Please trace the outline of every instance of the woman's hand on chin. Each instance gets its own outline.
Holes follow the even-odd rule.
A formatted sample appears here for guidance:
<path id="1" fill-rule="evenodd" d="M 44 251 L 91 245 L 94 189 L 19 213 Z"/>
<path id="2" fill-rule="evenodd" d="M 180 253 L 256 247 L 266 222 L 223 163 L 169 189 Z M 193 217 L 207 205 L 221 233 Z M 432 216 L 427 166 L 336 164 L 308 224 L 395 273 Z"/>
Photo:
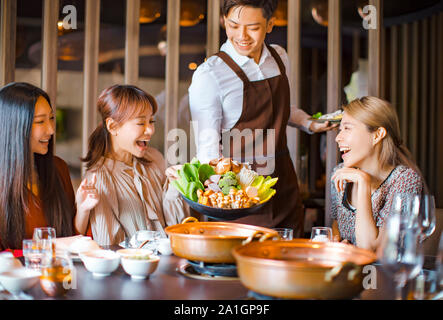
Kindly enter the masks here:
<path id="1" fill-rule="evenodd" d="M 370 176 L 365 172 L 359 169 L 353 168 L 343 167 L 345 168 L 338 169 L 331 178 L 331 180 L 335 185 L 337 191 L 340 192 L 344 191 L 344 184 L 345 182 L 349 183 L 350 182 L 355 184 L 359 186 L 365 185 L 366 186 L 370 186 Z"/>

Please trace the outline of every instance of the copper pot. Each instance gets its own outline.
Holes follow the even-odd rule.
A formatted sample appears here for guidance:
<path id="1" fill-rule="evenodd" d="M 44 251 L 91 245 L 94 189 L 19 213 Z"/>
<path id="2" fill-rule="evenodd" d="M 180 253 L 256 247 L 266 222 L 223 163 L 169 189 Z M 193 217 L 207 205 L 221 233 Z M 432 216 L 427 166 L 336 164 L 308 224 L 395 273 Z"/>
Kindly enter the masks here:
<path id="1" fill-rule="evenodd" d="M 251 225 L 223 222 L 199 222 L 195 217 L 188 217 L 180 224 L 167 227 L 165 230 L 170 239 L 172 249 L 175 255 L 189 260 L 202 261 L 208 263 L 235 263 L 235 259 L 232 255 L 232 249 L 237 246 L 241 245 L 243 241 L 247 240 L 249 242 L 258 237 L 267 234 L 278 237 L 278 233 L 271 229 Z"/>
<path id="2" fill-rule="evenodd" d="M 353 298 L 362 291 L 363 275 L 362 270 L 364 266 L 372 263 L 376 260 L 376 256 L 373 252 L 345 244 L 332 242 L 323 243 L 302 239 L 297 239 L 290 241 L 267 241 L 253 242 L 234 248 L 233 254 L 237 262 L 237 271 L 241 281 L 245 287 L 258 293 L 279 298 L 298 299 L 340 299 Z"/>

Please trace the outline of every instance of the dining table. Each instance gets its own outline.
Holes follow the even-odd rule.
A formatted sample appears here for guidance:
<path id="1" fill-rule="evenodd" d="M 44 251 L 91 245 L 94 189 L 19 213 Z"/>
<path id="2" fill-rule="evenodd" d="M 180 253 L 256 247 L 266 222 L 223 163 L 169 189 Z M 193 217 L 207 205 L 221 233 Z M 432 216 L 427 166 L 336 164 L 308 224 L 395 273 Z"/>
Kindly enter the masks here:
<path id="1" fill-rule="evenodd" d="M 104 277 L 96 277 L 86 269 L 81 261 L 74 261 L 74 269 L 72 287 L 65 295 L 58 297 L 48 297 L 38 284 L 26 292 L 33 300 L 59 299 L 64 300 L 232 300 L 241 301 L 262 299 L 262 296 L 258 296 L 244 286 L 239 279 L 228 278 L 227 280 L 202 280 L 188 277 L 179 272 L 181 266 L 185 265 L 188 261 L 173 255 L 161 255 L 157 270 L 144 280 L 133 280 L 123 269 L 121 265 L 111 275 Z M 374 276 L 371 280 L 375 282 L 366 285 L 370 285 L 357 296 L 349 298 L 356 300 L 395 300 L 395 285 L 392 275 L 387 274 L 379 264 L 375 263 L 373 268 Z M 436 257 L 426 257 L 424 267 L 432 268 Z M 103 248 L 115 251 L 122 248 L 119 246 L 111 246 Z M 408 287 L 403 290 L 406 298 Z"/>

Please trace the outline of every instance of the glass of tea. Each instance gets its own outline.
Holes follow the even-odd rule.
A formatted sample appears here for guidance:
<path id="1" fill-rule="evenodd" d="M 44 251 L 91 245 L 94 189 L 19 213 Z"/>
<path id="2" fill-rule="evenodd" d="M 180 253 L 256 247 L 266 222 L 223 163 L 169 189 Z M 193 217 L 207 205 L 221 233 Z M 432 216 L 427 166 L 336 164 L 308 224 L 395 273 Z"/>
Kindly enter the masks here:
<path id="1" fill-rule="evenodd" d="M 57 255 L 52 259 L 50 264 L 41 269 L 40 284 L 42 289 L 48 296 L 53 297 L 62 296 L 72 288 L 75 288 L 75 269 L 71 258 L 67 252 L 60 255 Z"/>

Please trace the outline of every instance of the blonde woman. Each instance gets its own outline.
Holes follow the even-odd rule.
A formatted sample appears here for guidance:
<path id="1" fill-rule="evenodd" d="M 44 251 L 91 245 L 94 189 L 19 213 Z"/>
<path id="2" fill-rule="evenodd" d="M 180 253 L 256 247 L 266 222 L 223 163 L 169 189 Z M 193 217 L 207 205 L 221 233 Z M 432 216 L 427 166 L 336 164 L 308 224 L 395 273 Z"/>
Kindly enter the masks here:
<path id="1" fill-rule="evenodd" d="M 331 180 L 333 232 L 336 240 L 347 242 L 366 249 L 376 250 L 379 244 L 380 231 L 389 212 L 394 192 L 399 192 L 420 194 L 424 186 L 424 182 L 419 170 L 411 159 L 409 152 L 401 141 L 398 118 L 395 111 L 389 103 L 376 97 L 364 97 L 355 100 L 343 107 L 344 113 L 336 139 L 342 156 L 343 162 L 334 169 Z"/>

